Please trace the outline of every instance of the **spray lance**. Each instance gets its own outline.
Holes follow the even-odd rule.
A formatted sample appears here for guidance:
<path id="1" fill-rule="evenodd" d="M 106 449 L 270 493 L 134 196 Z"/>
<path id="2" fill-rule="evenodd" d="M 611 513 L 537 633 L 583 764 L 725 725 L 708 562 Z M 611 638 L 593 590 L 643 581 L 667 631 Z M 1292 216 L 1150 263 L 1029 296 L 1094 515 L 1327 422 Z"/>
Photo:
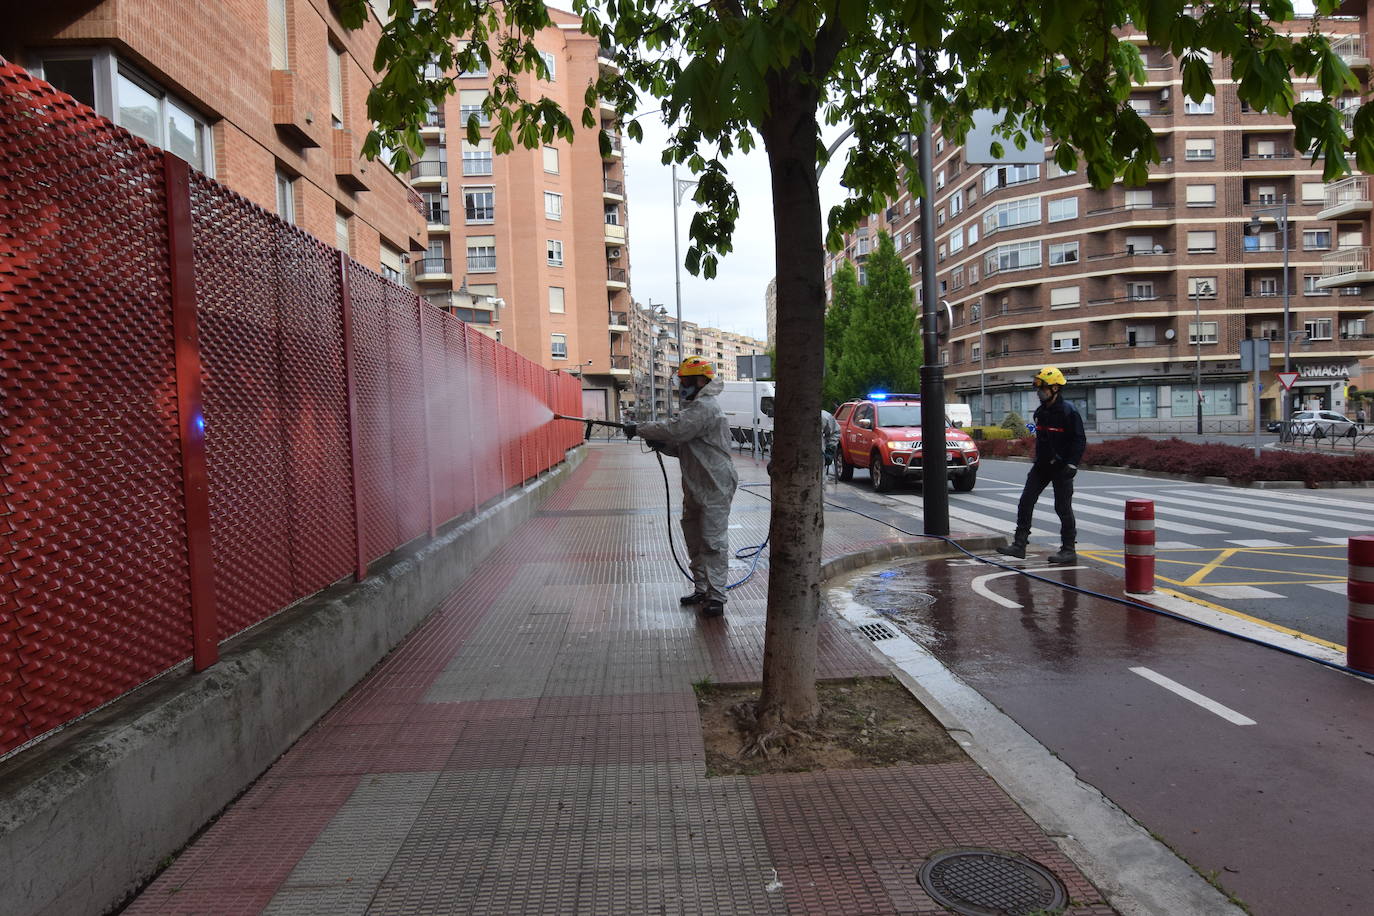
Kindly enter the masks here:
<path id="1" fill-rule="evenodd" d="M 590 440 L 594 426 L 599 426 L 618 429 L 624 431 L 627 424 L 593 418 L 575 417 L 554 414 L 553 419 L 558 420 L 564 420 L 585 423 L 585 432 L 584 439 Z"/>

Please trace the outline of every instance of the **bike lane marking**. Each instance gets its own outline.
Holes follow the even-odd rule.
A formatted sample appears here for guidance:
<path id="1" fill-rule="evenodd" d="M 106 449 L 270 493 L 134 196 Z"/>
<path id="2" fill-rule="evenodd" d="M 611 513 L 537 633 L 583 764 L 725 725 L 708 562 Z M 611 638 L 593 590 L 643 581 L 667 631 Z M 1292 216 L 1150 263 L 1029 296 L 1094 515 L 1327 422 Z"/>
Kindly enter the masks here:
<path id="1" fill-rule="evenodd" d="M 1131 672 L 1193 703 L 1231 723 L 1239 726 L 1256 725 L 1256 721 L 1147 667 L 1131 667 Z"/>
<path id="2" fill-rule="evenodd" d="M 1063 571 L 1089 568 L 1084 566 L 1054 566 L 1041 569 L 1020 569 L 988 574 L 974 578 L 970 584 L 971 590 L 980 595 L 1006 608 L 1019 609 L 1023 607 L 1020 603 L 1004 597 L 993 592 L 987 585 L 991 580 L 1008 576 L 1019 575 L 1023 572 L 1030 571 L 1038 574 L 1049 571 Z"/>

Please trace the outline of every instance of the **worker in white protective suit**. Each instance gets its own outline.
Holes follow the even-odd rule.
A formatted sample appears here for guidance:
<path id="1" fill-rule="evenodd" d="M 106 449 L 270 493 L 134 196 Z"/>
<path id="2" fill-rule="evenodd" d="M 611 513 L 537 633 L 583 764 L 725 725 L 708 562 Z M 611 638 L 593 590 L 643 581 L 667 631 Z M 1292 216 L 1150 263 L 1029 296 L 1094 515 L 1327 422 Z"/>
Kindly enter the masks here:
<path id="1" fill-rule="evenodd" d="M 739 480 L 731 455 L 731 437 L 728 423 L 715 397 L 723 388 L 723 382 L 715 380 L 715 366 L 700 356 L 689 356 L 679 365 L 678 376 L 684 407 L 674 420 L 625 425 L 627 438 L 638 434 L 665 454 L 679 458 L 683 491 L 682 530 L 689 557 L 689 568 L 694 581 L 694 592 L 681 598 L 682 605 L 698 605 L 702 617 L 719 617 L 724 613 L 729 555 L 728 524 L 730 505 Z"/>

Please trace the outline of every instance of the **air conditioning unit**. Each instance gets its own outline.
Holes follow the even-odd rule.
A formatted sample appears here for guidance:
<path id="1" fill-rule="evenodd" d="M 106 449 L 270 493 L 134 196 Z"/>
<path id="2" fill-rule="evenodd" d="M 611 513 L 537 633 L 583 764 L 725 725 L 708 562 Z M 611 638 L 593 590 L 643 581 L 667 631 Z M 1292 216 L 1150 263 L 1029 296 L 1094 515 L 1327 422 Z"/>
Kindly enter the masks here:
<path id="1" fill-rule="evenodd" d="M 607 256 L 609 260 L 618 260 L 622 254 L 622 249 L 619 247 L 609 247 L 607 250 Z"/>
<path id="2" fill-rule="evenodd" d="M 1170 97 L 1170 91 L 1167 87 L 1160 90 L 1159 97 L 1161 101 L 1167 101 Z"/>

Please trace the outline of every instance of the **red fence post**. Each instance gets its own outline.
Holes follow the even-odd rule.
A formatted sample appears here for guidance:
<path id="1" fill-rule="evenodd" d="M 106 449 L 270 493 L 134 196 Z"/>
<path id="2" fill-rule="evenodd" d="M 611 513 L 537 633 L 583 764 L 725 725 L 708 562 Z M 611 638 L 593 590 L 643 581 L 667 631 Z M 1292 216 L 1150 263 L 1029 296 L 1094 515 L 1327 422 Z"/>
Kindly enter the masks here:
<path id="1" fill-rule="evenodd" d="M 1155 561 L 1155 514 L 1153 501 L 1135 498 L 1126 500 L 1124 542 L 1125 588 L 1126 593 L 1146 594 L 1154 591 Z"/>
<path id="2" fill-rule="evenodd" d="M 201 671 L 218 661 L 218 627 L 213 580 L 201 360 L 196 309 L 194 246 L 191 216 L 189 168 L 186 162 L 166 152 L 162 158 L 167 213 L 171 295 L 184 504 L 187 529 L 188 566 L 194 670 Z"/>
<path id="3" fill-rule="evenodd" d="M 362 503 L 360 435 L 356 391 L 354 340 L 352 318 L 352 299 L 348 255 L 340 250 L 338 257 L 341 296 L 340 301 L 342 327 L 344 366 L 349 434 L 352 498 L 356 557 L 355 562 L 355 579 L 361 582 L 367 575 L 367 563 L 363 528 L 364 518 Z"/>
<path id="4" fill-rule="evenodd" d="M 1374 674 L 1374 535 L 1363 535 L 1348 538 L 1348 572 L 1347 666 L 1361 672 Z"/>
<path id="5" fill-rule="evenodd" d="M 429 535 L 432 540 L 437 534 L 436 514 L 436 494 L 434 468 L 435 458 L 432 452 L 433 447 L 430 429 L 429 394 L 429 380 L 426 374 L 425 346 L 426 342 L 424 314 L 425 300 L 418 296 L 414 299 L 417 307 L 416 315 L 417 320 L 421 407 L 424 432 L 424 449 L 428 498 L 428 519 Z"/>

